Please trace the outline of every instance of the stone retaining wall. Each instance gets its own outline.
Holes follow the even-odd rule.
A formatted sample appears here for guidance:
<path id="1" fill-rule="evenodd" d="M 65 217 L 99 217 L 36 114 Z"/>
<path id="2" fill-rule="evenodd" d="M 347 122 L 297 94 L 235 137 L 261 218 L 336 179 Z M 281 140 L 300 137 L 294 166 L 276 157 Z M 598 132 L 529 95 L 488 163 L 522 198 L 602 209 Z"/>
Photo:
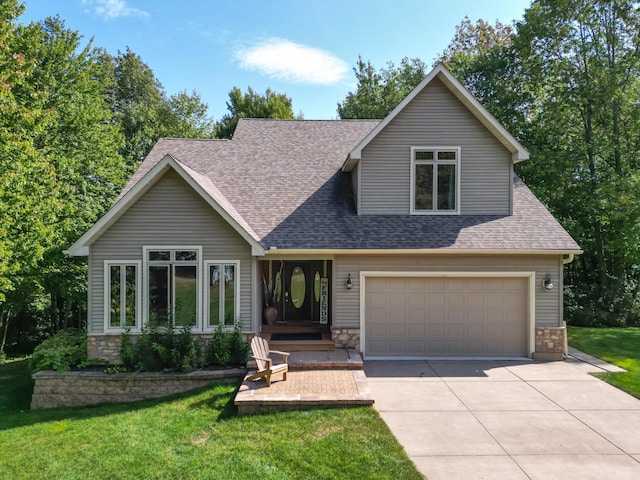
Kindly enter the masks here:
<path id="1" fill-rule="evenodd" d="M 102 372 L 65 372 L 41 371 L 32 375 L 35 382 L 31 405 L 32 409 L 61 407 L 65 406 L 69 407 L 107 403 L 120 403 L 160 397 L 183 392 L 221 381 L 237 382 L 244 378 L 247 369 L 237 368 L 212 371 L 199 371 L 183 374 L 152 373 L 148 372 L 107 374 Z"/>
<path id="2" fill-rule="evenodd" d="M 533 355 L 533 360 L 562 360 L 566 353 L 565 349 L 566 337 L 566 331 L 565 327 L 535 327 L 535 351 Z"/>

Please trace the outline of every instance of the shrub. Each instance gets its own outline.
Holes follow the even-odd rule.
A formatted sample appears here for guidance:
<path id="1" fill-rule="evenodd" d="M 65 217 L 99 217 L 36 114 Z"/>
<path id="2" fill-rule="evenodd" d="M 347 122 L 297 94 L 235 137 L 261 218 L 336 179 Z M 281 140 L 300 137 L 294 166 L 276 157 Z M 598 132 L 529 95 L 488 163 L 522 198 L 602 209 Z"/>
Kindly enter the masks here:
<path id="1" fill-rule="evenodd" d="M 238 321 L 234 326 L 233 332 L 228 332 L 221 324 L 216 328 L 208 347 L 206 359 L 208 364 L 223 366 L 236 365 L 245 365 L 248 359 L 250 347 L 248 343 L 243 339 L 241 327 Z"/>
<path id="2" fill-rule="evenodd" d="M 242 333 L 241 327 L 239 322 L 236 322 L 230 340 L 230 348 L 231 364 L 236 365 L 243 365 L 247 363 L 249 356 L 250 348 L 249 343 L 244 340 Z"/>
<path id="3" fill-rule="evenodd" d="M 35 348 L 34 352 L 30 361 L 30 367 L 33 372 L 44 370 L 54 370 L 60 372 L 66 371 L 86 365 L 87 359 L 87 341 L 86 332 L 73 328 L 69 328 L 60 331 L 55 335 L 47 339 Z"/>
<path id="4" fill-rule="evenodd" d="M 132 345 L 129 332 L 123 333 L 122 337 L 121 358 L 126 368 L 133 371 L 160 371 L 189 372 L 195 370 L 198 366 L 198 359 L 200 355 L 199 345 L 194 341 L 188 326 L 181 327 L 178 333 L 174 333 L 174 329 L 171 325 L 166 327 L 158 326 L 145 326 L 134 345 Z"/>
<path id="5" fill-rule="evenodd" d="M 218 325 L 214 332 L 207 351 L 207 363 L 215 365 L 226 366 L 230 364 L 231 358 L 229 336 L 222 325 Z"/>
<path id="6" fill-rule="evenodd" d="M 0 365 L 4 365 L 6 362 L 7 356 L 5 352 L 1 350 L 0 351 Z"/>

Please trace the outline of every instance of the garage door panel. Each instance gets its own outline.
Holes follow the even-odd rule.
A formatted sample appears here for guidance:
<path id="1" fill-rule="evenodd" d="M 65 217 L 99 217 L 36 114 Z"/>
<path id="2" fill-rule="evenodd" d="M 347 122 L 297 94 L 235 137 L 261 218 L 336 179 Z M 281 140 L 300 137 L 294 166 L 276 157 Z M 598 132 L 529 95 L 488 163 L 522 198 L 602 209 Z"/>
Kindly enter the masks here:
<path id="1" fill-rule="evenodd" d="M 394 278 L 367 278 L 365 297 L 365 351 L 366 355 L 423 356 L 465 355 L 512 356 L 527 356 L 528 278 L 472 277 L 414 277 Z"/>

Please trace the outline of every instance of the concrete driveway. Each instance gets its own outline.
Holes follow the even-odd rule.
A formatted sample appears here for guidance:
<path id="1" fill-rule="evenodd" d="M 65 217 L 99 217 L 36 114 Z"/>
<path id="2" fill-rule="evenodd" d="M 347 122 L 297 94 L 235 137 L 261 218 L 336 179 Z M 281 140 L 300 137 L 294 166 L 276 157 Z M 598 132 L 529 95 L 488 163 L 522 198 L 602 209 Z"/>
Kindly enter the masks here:
<path id="1" fill-rule="evenodd" d="M 421 472 L 430 480 L 497 479 L 563 479 L 640 479 L 640 401 L 588 374 L 598 368 L 575 359 L 561 362 L 461 361 L 366 361 L 364 367 L 370 390 L 375 400 L 375 407 Z"/>

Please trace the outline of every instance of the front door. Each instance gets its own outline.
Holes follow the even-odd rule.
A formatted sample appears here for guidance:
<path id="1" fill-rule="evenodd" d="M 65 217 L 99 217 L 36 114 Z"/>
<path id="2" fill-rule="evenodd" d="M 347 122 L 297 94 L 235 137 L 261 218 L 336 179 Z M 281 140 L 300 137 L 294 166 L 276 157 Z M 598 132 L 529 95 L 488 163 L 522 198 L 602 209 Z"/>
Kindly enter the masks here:
<path id="1" fill-rule="evenodd" d="M 274 261 L 274 265 L 272 269 L 273 275 L 281 276 L 282 290 L 278 308 L 278 321 L 287 323 L 306 324 L 329 324 L 329 293 L 330 261 L 286 260 L 283 264 L 282 273 L 278 275 L 278 261 Z"/>

